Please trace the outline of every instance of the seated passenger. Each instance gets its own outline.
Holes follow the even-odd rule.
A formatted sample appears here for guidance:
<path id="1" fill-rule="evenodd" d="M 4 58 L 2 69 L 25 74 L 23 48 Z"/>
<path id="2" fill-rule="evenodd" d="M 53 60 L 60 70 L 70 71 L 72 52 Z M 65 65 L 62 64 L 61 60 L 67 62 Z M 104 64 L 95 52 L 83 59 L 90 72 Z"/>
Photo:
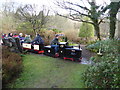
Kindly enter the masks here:
<path id="1" fill-rule="evenodd" d="M 31 43 L 34 44 L 44 44 L 44 42 L 39 34 L 37 34 L 35 38 Z"/>
<path id="2" fill-rule="evenodd" d="M 17 38 L 15 37 L 19 38 L 19 37 L 16 33 L 12 36 L 14 37 Z"/>
<path id="3" fill-rule="evenodd" d="M 28 35 L 26 34 L 24 39 L 24 43 L 31 43 L 32 39 L 31 41 L 30 35 Z"/>
<path id="4" fill-rule="evenodd" d="M 2 34 L 2 38 L 5 38 L 6 36 L 6 34 Z"/>
<path id="5" fill-rule="evenodd" d="M 59 56 L 58 52 L 59 48 L 59 44 L 58 46 L 59 42 L 59 40 L 58 42 L 59 35 L 55 35 L 55 37 L 52 41 L 51 43 L 51 47 L 54 47 L 55 49 L 55 55 L 58 56 Z"/>
<path id="6" fill-rule="evenodd" d="M 18 36 L 21 41 L 23 41 L 24 40 L 23 33 L 19 33 L 19 36 Z"/>
<path id="7" fill-rule="evenodd" d="M 13 35 L 14 34 L 10 33 L 9 32 L 8 37 L 13 37 Z"/>

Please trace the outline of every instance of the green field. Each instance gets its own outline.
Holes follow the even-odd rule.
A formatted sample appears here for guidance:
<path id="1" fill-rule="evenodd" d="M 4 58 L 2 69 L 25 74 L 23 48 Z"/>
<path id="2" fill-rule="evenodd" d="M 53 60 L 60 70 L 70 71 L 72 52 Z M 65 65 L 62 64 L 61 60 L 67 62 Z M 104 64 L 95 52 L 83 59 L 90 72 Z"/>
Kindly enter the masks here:
<path id="1" fill-rule="evenodd" d="M 23 71 L 18 79 L 9 85 L 10 88 L 85 88 L 81 77 L 83 72 L 84 72 L 87 67 L 87 65 L 84 65 L 80 64 L 77 62 L 68 61 L 60 59 L 50 57 L 46 56 L 37 55 L 31 54 L 33 55 L 25 55 L 23 58 L 23 62 L 24 68 L 23 66 Z"/>

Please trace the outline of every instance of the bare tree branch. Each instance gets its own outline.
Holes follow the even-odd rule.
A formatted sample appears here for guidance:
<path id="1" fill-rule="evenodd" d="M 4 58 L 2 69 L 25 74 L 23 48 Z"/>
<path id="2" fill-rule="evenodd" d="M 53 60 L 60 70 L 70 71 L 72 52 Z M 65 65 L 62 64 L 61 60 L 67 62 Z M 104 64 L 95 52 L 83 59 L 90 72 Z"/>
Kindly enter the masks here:
<path id="1" fill-rule="evenodd" d="M 70 17 L 68 16 L 62 15 L 57 13 L 57 15 L 70 19 L 75 21 L 88 23 L 91 24 L 95 24 L 93 22 L 87 21 L 80 18 L 75 18 L 74 16 L 70 15 Z"/>
<path id="2" fill-rule="evenodd" d="M 86 7 L 82 6 L 78 4 L 75 4 L 71 2 L 65 2 L 74 6 L 78 6 L 80 8 L 88 11 L 91 12 L 91 10 Z"/>

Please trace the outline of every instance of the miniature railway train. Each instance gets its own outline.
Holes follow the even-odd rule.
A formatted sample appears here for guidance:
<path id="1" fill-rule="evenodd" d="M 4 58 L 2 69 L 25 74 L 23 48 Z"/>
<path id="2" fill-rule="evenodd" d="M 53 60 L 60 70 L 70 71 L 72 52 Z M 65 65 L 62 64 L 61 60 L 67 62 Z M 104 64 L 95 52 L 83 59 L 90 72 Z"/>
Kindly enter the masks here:
<path id="1" fill-rule="evenodd" d="M 80 46 L 76 47 L 77 46 L 68 46 L 68 43 L 66 42 L 60 42 L 59 45 L 59 52 L 58 50 L 59 56 L 56 56 L 55 53 L 55 49 L 49 45 L 47 46 L 34 44 L 33 46 L 31 43 L 22 43 L 22 46 L 20 43 L 18 39 L 15 39 L 16 42 L 17 40 L 17 44 L 12 46 L 17 46 L 18 48 L 19 49 L 23 51 L 26 51 L 40 54 L 44 54 L 48 56 L 59 58 L 65 59 L 66 60 L 67 59 L 72 61 L 76 61 L 80 62 L 82 58 L 82 50 Z M 3 39 L 3 45 L 8 45 L 5 43 L 10 42 L 13 44 L 13 42 L 8 39 Z M 20 47 L 21 45 L 21 49 Z"/>

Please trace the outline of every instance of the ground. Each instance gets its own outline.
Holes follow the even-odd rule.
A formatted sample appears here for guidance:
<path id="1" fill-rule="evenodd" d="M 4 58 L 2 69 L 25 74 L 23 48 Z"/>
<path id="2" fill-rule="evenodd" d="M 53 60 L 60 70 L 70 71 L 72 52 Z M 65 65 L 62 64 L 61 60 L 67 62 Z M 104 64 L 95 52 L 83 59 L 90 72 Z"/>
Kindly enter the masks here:
<path id="1" fill-rule="evenodd" d="M 84 83 L 83 85 L 82 74 L 86 69 L 89 65 L 82 64 L 78 62 L 74 62 L 67 60 L 60 59 L 56 58 L 53 58 L 48 56 L 36 54 L 28 54 L 23 57 L 23 62 L 24 68 L 23 66 L 23 71 L 20 76 L 15 82 L 11 83 L 8 87 L 13 88 L 85 88 Z M 83 53 L 82 54 L 83 58 L 86 58 L 86 60 L 90 60 L 88 59 L 95 53 L 92 53 L 85 49 L 85 45 L 81 45 L 82 49 L 83 49 Z"/>
<path id="2" fill-rule="evenodd" d="M 95 55 L 96 54 L 86 49 L 86 46 L 85 48 L 86 45 L 80 45 L 82 49 L 82 57 L 88 60 L 91 59 L 89 58 Z"/>

